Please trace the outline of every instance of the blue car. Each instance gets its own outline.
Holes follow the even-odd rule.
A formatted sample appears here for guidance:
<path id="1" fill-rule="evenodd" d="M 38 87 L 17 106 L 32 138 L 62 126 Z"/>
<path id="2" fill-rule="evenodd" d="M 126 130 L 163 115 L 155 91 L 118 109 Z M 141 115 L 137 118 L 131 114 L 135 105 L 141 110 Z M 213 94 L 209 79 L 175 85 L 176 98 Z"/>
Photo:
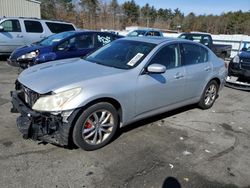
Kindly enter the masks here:
<path id="1" fill-rule="evenodd" d="M 28 46 L 24 46 L 15 50 L 10 56 L 8 60 L 8 64 L 13 66 L 20 67 L 24 69 L 36 64 L 44 63 L 50 61 L 69 58 L 80 57 L 84 56 L 97 49 L 111 42 L 112 41 L 122 37 L 113 33 L 97 31 L 69 31 L 65 32 L 49 36 L 49 37 L 39 42 L 32 44 Z"/>

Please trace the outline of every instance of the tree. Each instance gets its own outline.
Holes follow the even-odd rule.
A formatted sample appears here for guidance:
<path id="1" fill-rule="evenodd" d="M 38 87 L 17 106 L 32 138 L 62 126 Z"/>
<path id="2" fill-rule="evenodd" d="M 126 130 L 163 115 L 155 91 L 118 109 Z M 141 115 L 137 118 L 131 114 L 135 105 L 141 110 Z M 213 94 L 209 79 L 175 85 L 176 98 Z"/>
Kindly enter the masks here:
<path id="1" fill-rule="evenodd" d="M 81 0 L 81 6 L 82 6 L 84 11 L 87 12 L 88 18 L 88 27 L 91 29 L 96 29 L 96 24 L 97 12 L 99 4 L 99 1 L 97 0 Z"/>
<path id="2" fill-rule="evenodd" d="M 119 7 L 119 5 L 117 1 L 118 0 L 112 0 L 110 5 L 112 16 L 112 25 L 113 29 L 116 29 L 116 24 L 115 26 L 116 21 L 116 17 L 117 11 Z"/>
<path id="3" fill-rule="evenodd" d="M 129 25 L 134 24 L 138 24 L 139 22 L 138 23 L 139 13 L 140 7 L 136 4 L 134 0 L 130 0 L 132 1 L 126 1 L 122 6 L 123 12 L 124 10 L 125 19 L 124 21 Z"/>

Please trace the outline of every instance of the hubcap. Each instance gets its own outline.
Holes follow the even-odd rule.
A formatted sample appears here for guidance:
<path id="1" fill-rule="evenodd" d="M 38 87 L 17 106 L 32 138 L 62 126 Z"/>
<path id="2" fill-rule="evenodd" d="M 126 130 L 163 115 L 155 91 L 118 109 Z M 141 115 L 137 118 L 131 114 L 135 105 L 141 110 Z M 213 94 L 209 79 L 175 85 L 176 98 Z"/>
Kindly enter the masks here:
<path id="1" fill-rule="evenodd" d="M 213 103 L 216 98 L 217 89 L 215 85 L 213 84 L 211 84 L 207 89 L 205 95 L 205 105 L 209 106 Z"/>
<path id="2" fill-rule="evenodd" d="M 88 143 L 94 145 L 99 144 L 106 140 L 110 135 L 113 129 L 114 125 L 114 118 L 112 114 L 109 111 L 105 110 L 100 110 L 93 112 L 87 119 L 83 125 L 82 134 L 82 138 Z"/>

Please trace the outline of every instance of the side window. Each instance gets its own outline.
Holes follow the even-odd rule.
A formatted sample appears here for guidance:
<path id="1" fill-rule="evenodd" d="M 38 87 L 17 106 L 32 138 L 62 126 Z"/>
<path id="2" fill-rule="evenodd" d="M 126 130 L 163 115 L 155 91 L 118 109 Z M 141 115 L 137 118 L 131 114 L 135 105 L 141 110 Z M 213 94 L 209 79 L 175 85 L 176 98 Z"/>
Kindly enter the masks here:
<path id="1" fill-rule="evenodd" d="M 70 45 L 70 42 L 74 43 L 72 42 L 74 42 L 74 38 L 72 38 L 72 39 L 64 41 L 65 42 L 60 43 L 57 47 L 57 51 L 64 51 L 68 49 Z"/>
<path id="2" fill-rule="evenodd" d="M 63 42 L 57 46 L 57 51 L 68 51 L 85 49 L 92 48 L 94 47 L 93 42 L 93 35 L 91 34 L 82 34 L 84 35 L 77 36 L 67 40 Z"/>
<path id="3" fill-rule="evenodd" d="M 186 65 L 190 65 L 194 64 L 203 63 L 208 61 L 208 51 L 204 48 L 201 46 L 193 44 L 183 44 L 183 52 L 184 64 Z"/>
<path id="4" fill-rule="evenodd" d="M 201 43 L 205 45 L 205 46 L 209 46 L 210 42 L 211 41 L 209 36 L 204 36 Z"/>
<path id="5" fill-rule="evenodd" d="M 109 34 L 103 33 L 98 33 L 97 35 L 96 33 L 97 46 L 98 48 L 103 46 L 111 42 L 112 40 L 111 36 Z"/>
<path id="6" fill-rule="evenodd" d="M 148 31 L 146 34 L 146 36 L 154 36 L 154 33 L 152 31 Z"/>
<path id="7" fill-rule="evenodd" d="M 171 44 L 173 45 L 168 45 L 162 48 L 153 58 L 150 63 L 151 64 L 161 64 L 165 66 L 166 66 L 167 69 L 176 68 L 174 67 L 179 67 L 181 65 L 179 55 L 179 45 L 175 44 Z"/>
<path id="8" fill-rule="evenodd" d="M 3 26 L 5 32 L 21 32 L 21 28 L 20 24 L 18 20 L 7 20 L 3 22 L 0 24 L 2 26 Z"/>
<path id="9" fill-rule="evenodd" d="M 26 31 L 26 32 L 31 33 L 41 33 L 43 32 L 43 28 L 40 22 L 36 21 L 31 21 L 25 20 L 24 23 Z"/>
<path id="10" fill-rule="evenodd" d="M 93 34 L 82 34 L 84 35 L 76 36 L 75 39 L 75 44 L 77 49 L 95 48 L 94 47 Z"/>
<path id="11" fill-rule="evenodd" d="M 194 35 L 192 36 L 190 36 L 190 40 L 194 41 L 195 42 L 201 43 L 202 41 L 202 36 Z"/>
<path id="12" fill-rule="evenodd" d="M 48 27 L 52 33 L 58 33 L 62 32 L 75 30 L 76 29 L 72 26 L 74 25 L 69 24 L 57 23 L 49 22 L 45 22 Z"/>
<path id="13" fill-rule="evenodd" d="M 159 32 L 155 31 L 154 34 L 154 36 L 161 36 Z"/>

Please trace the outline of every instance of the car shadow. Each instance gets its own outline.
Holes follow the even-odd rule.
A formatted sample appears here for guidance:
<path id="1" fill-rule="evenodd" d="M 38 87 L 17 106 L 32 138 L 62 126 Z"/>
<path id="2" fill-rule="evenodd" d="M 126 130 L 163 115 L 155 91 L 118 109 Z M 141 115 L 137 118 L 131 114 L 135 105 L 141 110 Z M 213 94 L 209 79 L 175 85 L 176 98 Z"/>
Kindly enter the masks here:
<path id="1" fill-rule="evenodd" d="M 171 111 L 166 112 L 141 120 L 128 125 L 119 129 L 118 132 L 112 141 L 112 142 L 117 139 L 123 134 L 131 131 L 138 128 L 146 125 L 152 123 L 156 122 L 162 119 L 168 118 L 169 117 L 174 116 L 183 112 L 191 110 L 197 108 L 197 106 L 196 104 L 192 104 L 192 105 L 185 106 Z"/>

